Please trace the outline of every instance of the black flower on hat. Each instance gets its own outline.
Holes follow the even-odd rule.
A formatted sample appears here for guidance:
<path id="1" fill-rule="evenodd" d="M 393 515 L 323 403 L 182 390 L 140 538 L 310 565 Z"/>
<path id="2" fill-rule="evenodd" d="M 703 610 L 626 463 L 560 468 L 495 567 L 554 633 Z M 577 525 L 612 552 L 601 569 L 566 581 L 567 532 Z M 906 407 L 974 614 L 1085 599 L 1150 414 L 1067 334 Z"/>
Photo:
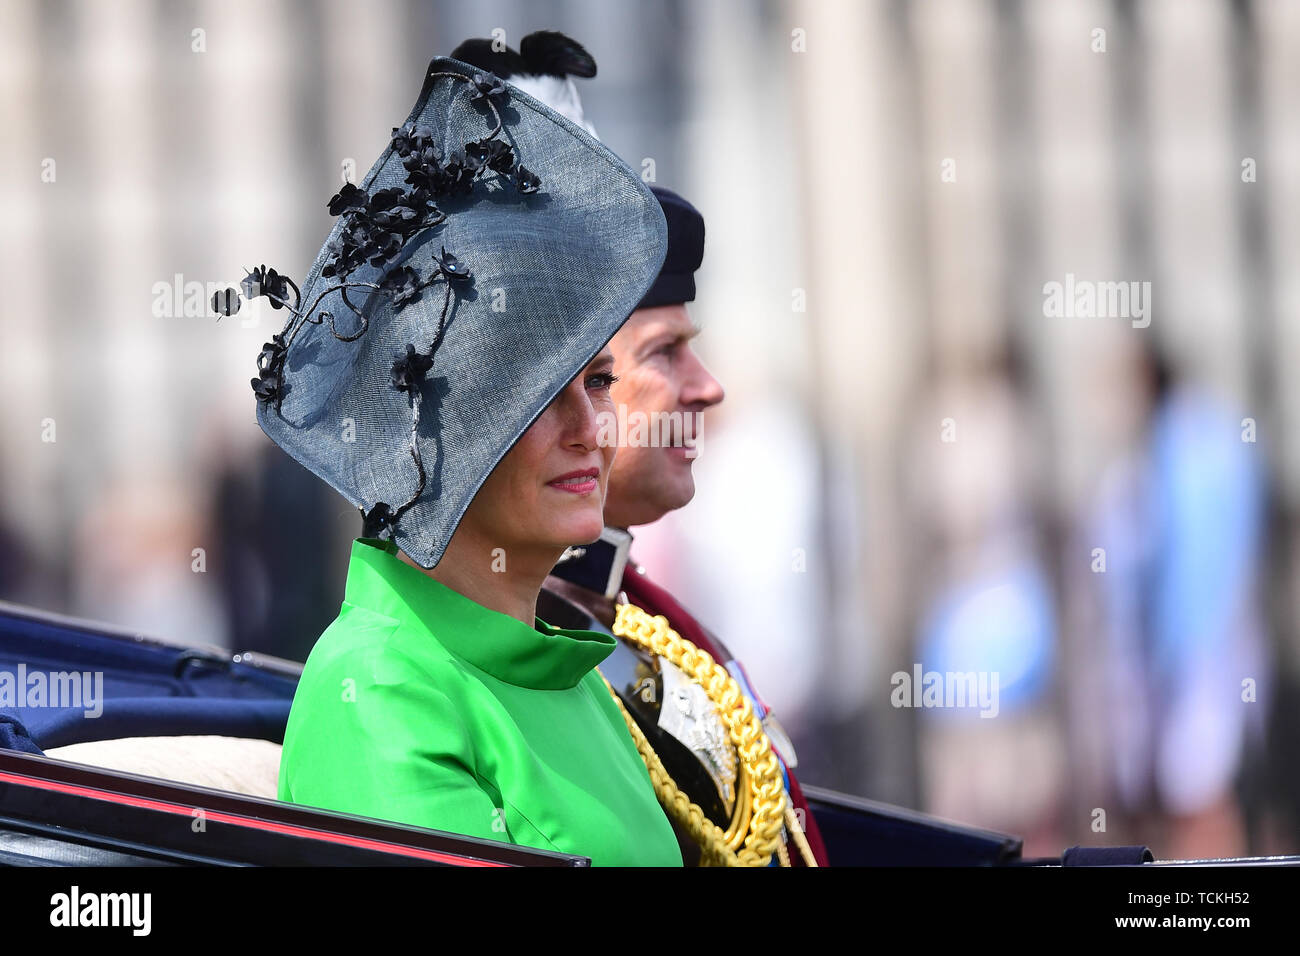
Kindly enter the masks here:
<path id="1" fill-rule="evenodd" d="M 408 266 L 403 266 L 389 272 L 380 284 L 380 289 L 390 294 L 396 306 L 400 307 L 418 298 L 425 285 L 412 267 Z"/>
<path id="2" fill-rule="evenodd" d="M 413 344 L 408 344 L 406 354 L 397 358 L 392 365 L 391 382 L 393 387 L 399 391 L 410 391 L 418 387 L 433 364 L 433 353 L 426 354 L 418 352 Z"/>
<path id="3" fill-rule="evenodd" d="M 471 101 L 478 102 L 484 100 L 490 100 L 504 95 L 506 91 L 503 81 L 494 74 L 490 73 L 475 74 L 472 80 L 474 91 L 471 96 Z"/>
<path id="4" fill-rule="evenodd" d="M 420 150 L 432 142 L 432 132 L 426 128 L 416 128 L 412 126 L 392 129 L 391 146 L 400 157 L 407 157 L 412 150 Z"/>
<path id="5" fill-rule="evenodd" d="M 439 272 L 451 282 L 465 282 L 472 278 L 472 273 L 456 256 L 447 252 L 444 246 L 440 255 L 434 256 L 434 261 L 438 264 Z"/>
<path id="6" fill-rule="evenodd" d="M 536 192 L 540 189 L 541 183 L 540 178 L 520 163 L 514 170 L 514 180 L 519 191 L 524 194 L 531 194 Z"/>
<path id="7" fill-rule="evenodd" d="M 274 309 L 287 308 L 292 314 L 282 331 L 265 344 L 258 358 L 258 376 L 251 381 L 258 402 L 278 407 L 284 395 L 286 355 L 305 324 L 327 324 L 334 337 L 346 343 L 360 338 L 369 328 L 369 320 L 348 295 L 362 289 L 389 296 L 398 309 L 421 297 L 423 290 L 440 279 L 446 288 L 437 330 L 425 352 L 410 343 L 393 364 L 390 385 L 408 396 L 412 414 L 410 453 L 417 470 L 418 487 L 410 499 L 396 509 L 382 501 L 362 513 L 369 536 L 391 531 L 423 491 L 426 479 L 416 440 L 421 400 L 419 384 L 431 367 L 444 336 L 453 288 L 473 281 L 470 266 L 444 248 L 432 257 L 427 278 L 409 264 L 396 265 L 408 243 L 426 230 L 440 226 L 447 218 L 434 201 L 447 195 L 468 194 L 485 171 L 497 172 L 525 195 L 539 191 L 540 179 L 517 162 L 513 146 L 499 139 L 503 126 L 498 103 L 508 92 L 501 78 L 487 72 L 468 77 L 450 71 L 429 74 L 465 84 L 471 103 L 488 107 L 495 123 L 487 135 L 451 153 L 444 163 L 429 129 L 410 126 L 392 129 L 391 148 L 402 160 L 407 184 L 369 192 L 348 181 L 327 203 L 330 214 L 341 219 L 327 247 L 319 276 L 330 281 L 305 309 L 301 307 L 301 293 L 291 279 L 263 265 L 252 270 L 240 284 L 245 299 L 265 295 Z M 355 328 L 340 330 L 330 309 L 316 310 L 326 296 L 335 292 L 356 318 Z M 382 271 L 378 281 L 360 281 L 351 275 L 366 264 Z M 237 300 L 217 310 L 228 316 L 238 309 Z"/>
<path id="8" fill-rule="evenodd" d="M 251 380 L 252 386 L 259 401 L 268 402 L 278 399 L 281 393 L 283 382 L 282 374 L 277 370 L 264 370 L 255 378 Z"/>
<path id="9" fill-rule="evenodd" d="M 270 300 L 273 308 L 278 309 L 288 305 L 287 298 L 290 286 L 297 296 L 297 286 L 286 276 L 280 275 L 274 270 L 263 265 L 252 269 L 241 283 L 241 287 L 244 297 L 250 299 L 265 295 Z"/>
<path id="10" fill-rule="evenodd" d="M 237 289 L 227 288 L 213 293 L 212 302 L 212 310 L 219 315 L 218 322 L 221 317 L 237 314 L 241 306 L 241 302 Z"/>
<path id="11" fill-rule="evenodd" d="M 498 139 L 491 139 L 467 144 L 465 148 L 466 161 L 474 170 L 485 166 L 497 172 L 510 173 L 514 166 L 514 157 L 512 147 Z"/>
<path id="12" fill-rule="evenodd" d="M 283 383 L 283 368 L 286 351 L 285 341 L 282 335 L 274 334 L 270 343 L 265 343 L 257 360 L 259 375 L 250 381 L 259 401 L 267 402 L 280 399 Z"/>
<path id="13" fill-rule="evenodd" d="M 437 151 L 431 144 L 417 147 L 408 146 L 406 152 L 397 151 L 404 157 L 403 166 L 409 172 L 405 180 L 416 188 L 433 195 L 441 195 L 444 174 Z"/>
<path id="14" fill-rule="evenodd" d="M 402 201 L 405 191 L 399 187 L 391 187 L 386 189 L 379 190 L 370 196 L 367 204 L 367 208 L 372 217 L 380 211 L 390 209 Z"/>
<path id="15" fill-rule="evenodd" d="M 379 501 L 369 511 L 363 512 L 363 518 L 362 537 L 373 538 L 380 538 L 386 533 L 390 534 L 395 526 L 396 517 L 391 508 L 386 502 Z"/>
<path id="16" fill-rule="evenodd" d="M 347 181 L 338 193 L 329 200 L 328 208 L 331 215 L 338 216 L 344 209 L 365 205 L 367 198 L 367 194 L 352 183 Z"/>
<path id="17" fill-rule="evenodd" d="M 409 154 L 412 147 L 412 140 L 415 135 L 413 129 L 407 128 L 401 128 L 393 127 L 391 133 L 391 145 L 393 149 L 400 156 L 406 158 Z"/>
<path id="18" fill-rule="evenodd" d="M 482 167 L 472 167 L 465 159 L 461 151 L 457 150 L 452 153 L 442 171 L 443 175 L 439 184 L 441 191 L 445 194 L 467 194 L 471 191 L 475 177 L 481 171 Z"/>
<path id="19" fill-rule="evenodd" d="M 389 209 L 374 213 L 370 219 L 378 228 L 391 230 L 403 237 L 418 225 L 419 213 L 410 205 L 397 205 Z"/>

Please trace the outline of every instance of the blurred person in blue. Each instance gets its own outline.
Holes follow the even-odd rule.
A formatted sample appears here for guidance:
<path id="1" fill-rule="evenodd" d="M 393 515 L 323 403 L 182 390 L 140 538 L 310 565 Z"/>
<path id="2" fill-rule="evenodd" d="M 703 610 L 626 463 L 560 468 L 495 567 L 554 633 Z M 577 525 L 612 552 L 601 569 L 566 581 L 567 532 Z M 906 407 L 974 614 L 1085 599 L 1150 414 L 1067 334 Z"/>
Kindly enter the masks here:
<path id="1" fill-rule="evenodd" d="M 1016 342 L 990 344 L 988 355 L 970 355 L 936 383 L 922 411 L 923 428 L 952 415 L 952 433 L 918 445 L 909 484 L 921 540 L 931 541 L 917 558 L 922 568 L 915 660 L 892 675 L 891 704 L 919 708 L 919 756 L 925 809 L 938 815 L 1023 834 L 1028 852 L 1055 852 L 1062 839 L 1060 815 L 1066 772 L 1062 730 L 1054 715 L 1055 678 L 1059 662 L 1058 603 L 1047 564 L 1042 507 L 1036 496 L 1042 478 L 1033 406 L 1026 400 L 1027 370 Z"/>
<path id="2" fill-rule="evenodd" d="M 1091 713 L 1100 723 L 1110 785 L 1124 818 L 1165 857 L 1200 858 L 1245 852 L 1246 834 L 1235 788 L 1251 748 L 1261 748 L 1273 678 L 1262 626 L 1260 563 L 1264 545 L 1265 474 L 1259 463 L 1253 424 L 1207 386 L 1175 378 L 1166 360 L 1145 343 L 1134 355 L 1147 403 L 1135 448 L 1108 468 L 1083 528 L 1098 604 L 1102 689 Z"/>

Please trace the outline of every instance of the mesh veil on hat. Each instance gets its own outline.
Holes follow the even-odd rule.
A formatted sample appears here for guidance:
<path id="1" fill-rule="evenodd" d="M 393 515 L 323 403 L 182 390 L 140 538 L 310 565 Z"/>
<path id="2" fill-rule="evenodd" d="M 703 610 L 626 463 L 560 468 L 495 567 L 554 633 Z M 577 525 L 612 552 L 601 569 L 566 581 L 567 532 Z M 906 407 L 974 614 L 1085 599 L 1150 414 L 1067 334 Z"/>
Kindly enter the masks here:
<path id="1" fill-rule="evenodd" d="M 269 438 L 363 511 L 363 535 L 389 536 L 423 568 L 436 566 L 472 498 L 502 457 L 574 376 L 605 346 L 653 283 L 666 254 L 666 222 L 657 199 L 626 164 L 587 132 L 534 98 L 461 61 L 433 59 L 413 111 L 358 187 L 347 183 L 328 205 L 338 219 L 299 291 L 288 278 L 265 266 L 254 269 L 241 285 L 245 297 L 267 295 L 273 307 L 289 309 L 289 320 L 258 358 L 257 419 Z M 239 298 L 229 290 L 217 296 L 219 312 L 237 311 Z"/>

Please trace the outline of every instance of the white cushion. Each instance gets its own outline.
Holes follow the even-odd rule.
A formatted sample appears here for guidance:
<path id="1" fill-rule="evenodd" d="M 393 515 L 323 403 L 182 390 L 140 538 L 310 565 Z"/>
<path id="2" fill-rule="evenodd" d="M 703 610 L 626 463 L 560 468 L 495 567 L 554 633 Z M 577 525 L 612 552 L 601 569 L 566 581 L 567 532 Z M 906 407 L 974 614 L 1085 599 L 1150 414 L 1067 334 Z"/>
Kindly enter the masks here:
<path id="1" fill-rule="evenodd" d="M 44 751 L 49 758 L 255 796 L 276 799 L 281 745 L 265 740 L 217 736 L 168 736 L 124 738 L 67 745 Z"/>

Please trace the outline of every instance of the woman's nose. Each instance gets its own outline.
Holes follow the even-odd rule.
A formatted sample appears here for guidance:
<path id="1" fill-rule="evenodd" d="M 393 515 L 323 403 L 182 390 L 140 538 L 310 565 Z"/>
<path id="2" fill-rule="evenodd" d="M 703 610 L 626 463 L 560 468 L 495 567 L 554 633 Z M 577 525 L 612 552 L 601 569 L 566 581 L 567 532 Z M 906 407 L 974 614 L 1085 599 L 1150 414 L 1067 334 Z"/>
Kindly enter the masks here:
<path id="1" fill-rule="evenodd" d="M 566 443 L 588 451 L 596 449 L 599 422 L 598 414 L 591 397 L 585 386 L 585 379 L 581 376 L 565 388 L 560 397 L 562 417 L 564 423 Z"/>

